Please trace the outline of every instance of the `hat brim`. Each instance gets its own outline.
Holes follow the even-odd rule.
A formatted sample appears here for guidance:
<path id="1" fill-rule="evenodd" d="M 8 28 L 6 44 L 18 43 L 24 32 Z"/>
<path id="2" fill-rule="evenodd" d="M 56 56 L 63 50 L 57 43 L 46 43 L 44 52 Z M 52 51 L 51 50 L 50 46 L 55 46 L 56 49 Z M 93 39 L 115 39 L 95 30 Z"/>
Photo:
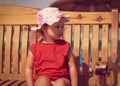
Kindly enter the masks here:
<path id="1" fill-rule="evenodd" d="M 69 22 L 70 20 L 70 15 L 64 15 L 63 18 L 64 18 L 64 22 Z"/>

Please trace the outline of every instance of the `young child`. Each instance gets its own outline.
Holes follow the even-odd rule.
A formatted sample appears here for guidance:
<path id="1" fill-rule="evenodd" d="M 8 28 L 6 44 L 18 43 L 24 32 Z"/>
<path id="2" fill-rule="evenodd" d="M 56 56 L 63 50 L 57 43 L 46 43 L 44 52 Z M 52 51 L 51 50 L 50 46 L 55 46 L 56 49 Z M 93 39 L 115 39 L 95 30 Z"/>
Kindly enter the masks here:
<path id="1" fill-rule="evenodd" d="M 62 35 L 63 35 L 64 23 L 69 21 L 69 19 L 70 17 L 63 15 L 58 8 L 52 7 L 48 7 L 39 11 L 37 15 L 38 21 L 38 28 L 33 28 L 33 30 L 35 30 L 39 31 L 42 35 L 43 36 L 42 40 L 41 40 L 36 43 L 31 45 L 30 48 L 30 52 L 29 50 L 26 66 L 26 78 L 27 86 L 78 86 L 78 75 L 75 62 L 73 53 L 71 51 L 70 44 L 67 42 L 61 39 Z"/>

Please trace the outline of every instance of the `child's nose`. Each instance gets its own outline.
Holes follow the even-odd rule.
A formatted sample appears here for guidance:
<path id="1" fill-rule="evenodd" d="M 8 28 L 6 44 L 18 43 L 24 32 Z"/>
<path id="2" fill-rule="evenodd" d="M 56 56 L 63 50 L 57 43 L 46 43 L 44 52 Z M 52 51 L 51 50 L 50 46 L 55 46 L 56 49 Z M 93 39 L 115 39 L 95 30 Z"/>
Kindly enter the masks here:
<path id="1" fill-rule="evenodd" d="M 61 26 L 61 30 L 63 31 L 64 30 L 64 26 Z"/>
<path id="2" fill-rule="evenodd" d="M 61 27 L 59 32 L 63 33 L 63 27 L 62 29 Z"/>

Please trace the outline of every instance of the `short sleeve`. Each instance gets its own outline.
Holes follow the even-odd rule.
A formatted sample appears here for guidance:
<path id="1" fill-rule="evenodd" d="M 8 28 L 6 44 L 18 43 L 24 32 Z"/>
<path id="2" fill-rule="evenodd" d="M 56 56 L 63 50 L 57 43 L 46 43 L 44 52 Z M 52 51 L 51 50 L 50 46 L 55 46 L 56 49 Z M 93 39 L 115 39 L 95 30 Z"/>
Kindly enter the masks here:
<path id="1" fill-rule="evenodd" d="M 36 44 L 32 44 L 30 47 L 30 51 L 31 51 L 34 57 L 35 53 Z"/>
<path id="2" fill-rule="evenodd" d="M 63 53 L 67 55 L 70 48 L 70 44 L 69 43 L 65 41 L 64 50 L 63 48 Z"/>

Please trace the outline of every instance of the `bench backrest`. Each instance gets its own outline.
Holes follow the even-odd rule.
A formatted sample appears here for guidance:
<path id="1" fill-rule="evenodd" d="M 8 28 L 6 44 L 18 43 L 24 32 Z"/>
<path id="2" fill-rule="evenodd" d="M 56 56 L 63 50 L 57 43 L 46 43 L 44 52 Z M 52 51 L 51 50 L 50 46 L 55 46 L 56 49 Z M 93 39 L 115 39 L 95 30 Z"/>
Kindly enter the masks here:
<path id="1" fill-rule="evenodd" d="M 112 56 L 117 57 L 118 27 L 118 14 L 117 10 L 113 10 L 110 12 L 71 12 L 63 11 L 63 13 L 71 16 L 71 18 L 70 22 L 66 23 L 65 28 L 65 30 L 63 38 L 64 39 L 71 43 L 72 50 L 75 55 L 79 65 L 81 66 L 81 70 L 84 73 L 80 76 L 86 76 L 90 74 L 86 73 L 86 71 L 90 71 L 94 69 L 94 66 L 98 60 L 104 61 L 106 62 L 108 61 L 108 57 Z M 36 15 L 39 9 L 29 8 L 25 7 L 1 5 L 0 8 L 0 78 L 6 78 L 13 79 L 13 77 L 19 79 L 25 79 L 24 73 L 25 71 L 25 64 L 29 48 L 30 45 L 38 40 L 39 40 L 39 34 L 37 34 L 33 31 L 29 30 L 33 27 L 37 25 L 37 20 Z M 83 52 L 81 58 L 80 52 L 81 48 Z M 113 57 L 113 61 L 117 60 Z"/>

